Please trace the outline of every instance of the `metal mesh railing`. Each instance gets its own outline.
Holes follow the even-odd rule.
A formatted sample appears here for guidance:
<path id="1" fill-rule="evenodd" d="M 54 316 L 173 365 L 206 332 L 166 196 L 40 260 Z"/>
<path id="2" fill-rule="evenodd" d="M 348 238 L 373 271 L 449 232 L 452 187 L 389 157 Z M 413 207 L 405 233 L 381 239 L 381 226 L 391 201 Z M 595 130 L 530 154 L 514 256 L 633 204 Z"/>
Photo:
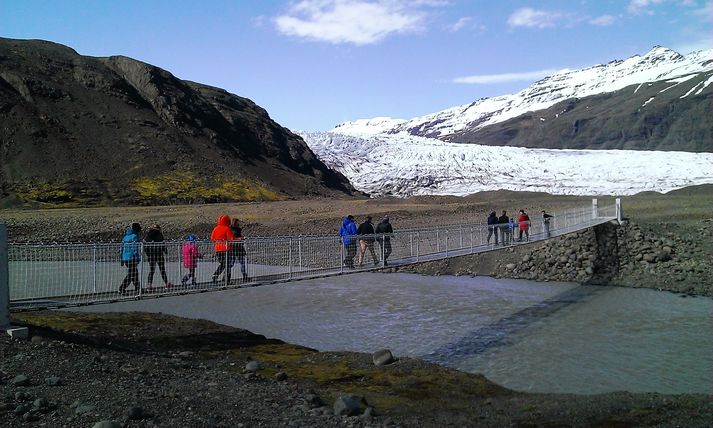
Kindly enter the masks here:
<path id="1" fill-rule="evenodd" d="M 213 243 L 208 241 L 194 241 L 202 257 L 197 260 L 194 278 L 186 278 L 189 271 L 182 259 L 182 248 L 185 242 L 164 242 L 165 250 L 150 258 L 146 251 L 149 244 L 138 243 L 141 259 L 136 264 L 136 280 L 119 291 L 131 269 L 121 262 L 120 243 L 72 244 L 8 244 L 9 293 L 11 306 L 17 309 L 72 306 L 168 295 L 174 295 L 340 274 L 381 268 L 385 266 L 384 254 L 390 249 L 391 253 L 386 262 L 392 266 L 492 250 L 520 242 L 514 241 L 503 242 L 502 233 L 497 248 L 492 238 L 488 244 L 488 224 L 478 223 L 453 225 L 423 229 L 401 230 L 389 235 L 358 236 L 372 241 L 376 261 L 367 247 L 364 266 L 358 266 L 359 242 L 356 238 L 354 268 L 349 261 L 350 249 L 342 244 L 338 236 L 253 237 L 242 240 L 245 251 L 244 257 L 215 253 Z M 575 231 L 611 220 L 616 216 L 615 206 L 598 207 L 594 205 L 553 213 L 547 232 L 543 221 L 533 219 L 529 227 L 529 240 L 534 241 Z M 231 275 L 222 274 L 214 276 L 222 256 Z M 165 268 L 166 282 L 162 278 L 161 266 Z"/>

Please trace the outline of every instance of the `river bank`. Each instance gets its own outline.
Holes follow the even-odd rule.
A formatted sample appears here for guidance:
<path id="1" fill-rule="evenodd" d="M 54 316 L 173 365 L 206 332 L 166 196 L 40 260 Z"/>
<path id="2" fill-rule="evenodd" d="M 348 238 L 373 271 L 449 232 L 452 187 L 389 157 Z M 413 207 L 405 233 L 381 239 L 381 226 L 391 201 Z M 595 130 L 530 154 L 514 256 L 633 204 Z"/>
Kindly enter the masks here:
<path id="1" fill-rule="evenodd" d="M 561 281 L 595 285 L 606 285 L 653 289 L 694 295 L 713 296 L 713 266 L 710 259 L 712 253 L 713 231 L 711 220 L 703 220 L 698 223 L 688 224 L 661 223 L 640 225 L 627 221 L 620 226 L 616 221 L 542 242 L 519 242 L 504 249 L 500 246 L 494 246 L 494 251 L 407 266 L 397 270 L 428 275 L 483 275 L 497 277 L 527 279 L 539 281 Z"/>
<path id="2" fill-rule="evenodd" d="M 371 354 L 319 352 L 210 322 L 155 314 L 122 313 L 106 314 L 82 314 L 63 312 L 15 313 L 15 320 L 30 326 L 31 340 L 12 340 L 8 337 L 0 337 L 0 397 L 0 424 L 8 426 L 47 426 L 90 427 L 101 421 L 116 421 L 115 426 L 143 427 L 158 426 L 213 427 L 289 426 L 322 427 L 402 426 L 417 427 L 466 426 L 498 427 L 503 426 L 596 426 L 603 427 L 667 426 L 706 427 L 713 412 L 711 396 L 696 394 L 671 395 L 618 393 L 583 396 L 564 394 L 525 394 L 502 388 L 484 378 L 413 359 L 400 359 L 390 364 L 376 367 Z M 345 401 L 357 403 L 354 416 L 334 415 L 343 411 Z"/>

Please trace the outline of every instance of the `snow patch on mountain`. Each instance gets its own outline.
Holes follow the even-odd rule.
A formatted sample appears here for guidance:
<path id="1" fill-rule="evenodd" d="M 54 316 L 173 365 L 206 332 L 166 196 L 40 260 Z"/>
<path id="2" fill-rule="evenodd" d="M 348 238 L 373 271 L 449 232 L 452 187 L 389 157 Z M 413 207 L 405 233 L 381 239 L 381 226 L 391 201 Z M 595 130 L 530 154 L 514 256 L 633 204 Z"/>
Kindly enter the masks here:
<path id="1" fill-rule="evenodd" d="M 713 70 L 713 49 L 695 52 L 683 56 L 672 50 L 658 46 L 643 56 L 636 55 L 624 60 L 616 60 L 604 65 L 598 65 L 578 70 L 564 70 L 543 79 L 515 94 L 480 99 L 472 103 L 451 108 L 431 114 L 409 120 L 386 118 L 365 119 L 339 124 L 333 131 L 348 135 L 403 134 L 420 135 L 447 140 L 449 135 L 466 129 L 474 130 L 519 116 L 527 112 L 544 109 L 564 100 L 572 98 L 579 98 L 618 90 L 631 85 L 639 84 L 634 93 L 644 84 L 663 80 L 676 80 L 672 83 L 679 83 L 691 78 L 700 73 Z"/>
<path id="2" fill-rule="evenodd" d="M 432 139 L 407 135 L 376 135 L 362 137 L 331 132 L 299 132 L 312 150 L 327 165 L 345 175 L 355 188 L 373 196 L 464 195 L 485 191 L 502 189 L 572 195 L 629 195 L 645 191 L 665 192 L 692 185 L 713 183 L 713 153 L 661 152 L 649 151 L 601 150 L 561 150 L 455 144 Z"/>

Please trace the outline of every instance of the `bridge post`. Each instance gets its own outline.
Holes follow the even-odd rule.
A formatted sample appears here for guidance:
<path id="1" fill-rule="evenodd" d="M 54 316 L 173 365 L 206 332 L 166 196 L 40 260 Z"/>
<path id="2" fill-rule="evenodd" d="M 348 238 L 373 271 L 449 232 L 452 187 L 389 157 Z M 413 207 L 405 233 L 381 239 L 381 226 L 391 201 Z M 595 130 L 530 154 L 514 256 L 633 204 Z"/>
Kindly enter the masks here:
<path id="1" fill-rule="evenodd" d="M 598 200 L 595 198 L 593 198 L 592 201 L 592 219 L 596 219 L 598 216 Z"/>
<path id="2" fill-rule="evenodd" d="M 97 288 L 97 247 L 96 243 L 94 244 L 93 245 L 93 292 L 96 293 L 97 291 L 96 286 Z"/>
<path id="3" fill-rule="evenodd" d="M 620 197 L 615 199 L 616 211 L 616 218 L 619 223 L 621 223 L 623 215 L 621 201 Z"/>
<path id="4" fill-rule="evenodd" d="M 8 257 L 7 234 L 7 228 L 5 224 L 0 224 L 0 328 L 8 328 L 10 323 L 9 316 L 9 272 Z"/>
<path id="5" fill-rule="evenodd" d="M 293 276 L 293 268 L 292 255 L 293 249 L 292 251 L 293 241 L 291 237 L 290 236 L 289 243 L 288 255 L 289 265 L 289 280 L 292 280 Z"/>

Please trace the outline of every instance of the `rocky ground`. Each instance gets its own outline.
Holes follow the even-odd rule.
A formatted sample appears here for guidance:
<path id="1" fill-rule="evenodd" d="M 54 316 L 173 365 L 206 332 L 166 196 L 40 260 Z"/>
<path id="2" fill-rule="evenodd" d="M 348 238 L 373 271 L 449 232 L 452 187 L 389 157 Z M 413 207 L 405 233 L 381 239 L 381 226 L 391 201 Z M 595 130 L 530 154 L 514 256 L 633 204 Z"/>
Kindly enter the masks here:
<path id="1" fill-rule="evenodd" d="M 318 352 L 209 322 L 152 314 L 78 314 L 66 312 L 18 313 L 16 321 L 30 326 L 30 340 L 21 340 L 0 336 L 0 425 L 18 427 L 276 427 L 386 427 L 503 426 L 526 427 L 707 427 L 713 412 L 711 396 L 614 393 L 590 396 L 519 393 L 497 386 L 481 376 L 464 373 L 412 359 L 401 359 L 378 367 L 370 354 Z"/>

